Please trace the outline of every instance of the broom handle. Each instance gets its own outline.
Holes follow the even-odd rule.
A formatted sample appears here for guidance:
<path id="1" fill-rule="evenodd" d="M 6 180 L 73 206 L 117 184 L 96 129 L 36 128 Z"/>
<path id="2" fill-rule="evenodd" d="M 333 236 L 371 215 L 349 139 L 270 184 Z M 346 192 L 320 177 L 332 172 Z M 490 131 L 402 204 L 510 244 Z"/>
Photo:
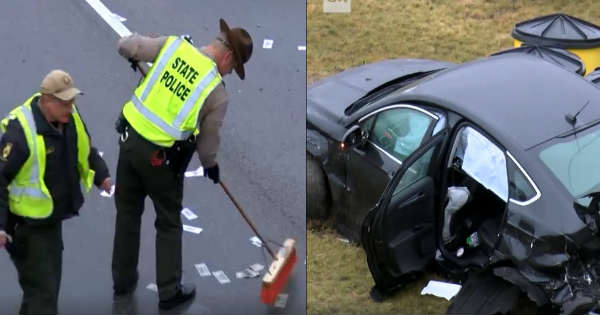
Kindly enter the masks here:
<path id="1" fill-rule="evenodd" d="M 219 183 L 232 202 L 233 202 L 237 209 L 249 225 L 254 232 L 259 238 L 265 246 L 271 255 L 274 260 L 276 259 L 274 254 L 268 245 L 260 235 L 256 229 L 253 224 L 247 216 L 228 189 L 223 182 L 219 180 Z"/>

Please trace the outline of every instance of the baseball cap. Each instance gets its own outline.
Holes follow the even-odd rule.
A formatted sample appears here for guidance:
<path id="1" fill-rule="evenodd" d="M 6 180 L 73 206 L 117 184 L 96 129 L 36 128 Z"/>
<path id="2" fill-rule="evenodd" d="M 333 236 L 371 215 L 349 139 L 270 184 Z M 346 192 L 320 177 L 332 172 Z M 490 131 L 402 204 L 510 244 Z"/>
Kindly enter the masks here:
<path id="1" fill-rule="evenodd" d="M 40 91 L 43 94 L 47 94 L 52 95 L 64 101 L 72 100 L 74 97 L 83 93 L 78 89 L 74 86 L 74 82 L 71 76 L 66 72 L 62 70 L 53 70 L 46 75 L 41 84 Z"/>

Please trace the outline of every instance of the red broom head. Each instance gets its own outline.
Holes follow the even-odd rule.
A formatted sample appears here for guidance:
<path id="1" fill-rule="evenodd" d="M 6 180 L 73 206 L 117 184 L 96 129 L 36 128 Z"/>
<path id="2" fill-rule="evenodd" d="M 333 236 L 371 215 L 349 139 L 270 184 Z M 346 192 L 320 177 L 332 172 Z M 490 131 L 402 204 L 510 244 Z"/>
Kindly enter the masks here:
<path id="1" fill-rule="evenodd" d="M 285 285 L 290 275 L 297 260 L 297 257 L 295 247 L 295 241 L 292 239 L 287 239 L 284 243 L 284 247 L 281 248 L 277 255 L 277 259 L 272 263 L 264 277 L 263 280 L 261 292 L 261 301 L 266 304 L 273 304 L 275 301 L 277 296 L 281 291 Z"/>

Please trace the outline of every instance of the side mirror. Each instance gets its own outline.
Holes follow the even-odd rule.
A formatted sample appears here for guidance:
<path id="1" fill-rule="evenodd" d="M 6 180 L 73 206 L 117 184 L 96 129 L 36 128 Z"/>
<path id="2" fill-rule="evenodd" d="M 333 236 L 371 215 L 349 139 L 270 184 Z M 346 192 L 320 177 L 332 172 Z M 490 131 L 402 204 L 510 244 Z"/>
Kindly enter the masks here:
<path id="1" fill-rule="evenodd" d="M 363 129 L 358 125 L 354 125 L 346 131 L 342 139 L 342 143 L 348 146 L 354 146 L 361 147 L 365 145 L 369 136 L 367 131 Z"/>

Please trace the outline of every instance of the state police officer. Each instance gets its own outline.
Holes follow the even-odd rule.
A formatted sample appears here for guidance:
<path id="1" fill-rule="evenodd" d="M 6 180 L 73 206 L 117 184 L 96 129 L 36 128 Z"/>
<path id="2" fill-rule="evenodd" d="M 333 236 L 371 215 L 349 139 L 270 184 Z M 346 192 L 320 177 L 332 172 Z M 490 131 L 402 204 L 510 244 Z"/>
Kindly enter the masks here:
<path id="1" fill-rule="evenodd" d="M 111 186 L 108 168 L 93 146 L 83 121 L 74 103 L 75 97 L 81 93 L 75 86 L 71 75 L 61 70 L 53 70 L 43 79 L 40 92 L 33 95 L 1 121 L 0 126 L 4 133 L 0 141 L 0 247 L 6 246 L 18 273 L 19 283 L 23 291 L 20 314 L 56 314 L 61 279 L 63 242 L 62 237 L 62 220 L 77 215 L 84 199 L 80 188 L 89 191 L 93 183 L 109 193 Z"/>
<path id="2" fill-rule="evenodd" d="M 156 278 L 159 294 L 159 308 L 170 309 L 192 298 L 196 292 L 194 286 L 181 284 L 182 264 L 182 225 L 180 215 L 183 193 L 183 174 L 195 148 L 208 177 L 216 184 L 219 180 L 219 168 L 216 159 L 219 143 L 219 130 L 223 122 L 227 106 L 227 97 L 222 78 L 234 69 L 242 80 L 245 76 L 244 65 L 250 58 L 252 51 L 252 38 L 243 28 L 229 28 L 225 21 L 220 19 L 220 35 L 207 46 L 197 48 L 183 38 L 176 36 L 152 38 L 135 34 L 120 40 L 118 46 L 120 55 L 130 60 L 153 62 L 153 66 L 124 107 L 122 113 L 124 125 L 119 128 L 121 133 L 120 150 L 117 170 L 116 201 L 117 213 L 112 265 L 115 297 L 127 295 L 135 289 L 138 278 L 137 268 L 139 253 L 141 216 L 144 210 L 144 201 L 147 195 L 153 201 L 156 212 Z"/>

